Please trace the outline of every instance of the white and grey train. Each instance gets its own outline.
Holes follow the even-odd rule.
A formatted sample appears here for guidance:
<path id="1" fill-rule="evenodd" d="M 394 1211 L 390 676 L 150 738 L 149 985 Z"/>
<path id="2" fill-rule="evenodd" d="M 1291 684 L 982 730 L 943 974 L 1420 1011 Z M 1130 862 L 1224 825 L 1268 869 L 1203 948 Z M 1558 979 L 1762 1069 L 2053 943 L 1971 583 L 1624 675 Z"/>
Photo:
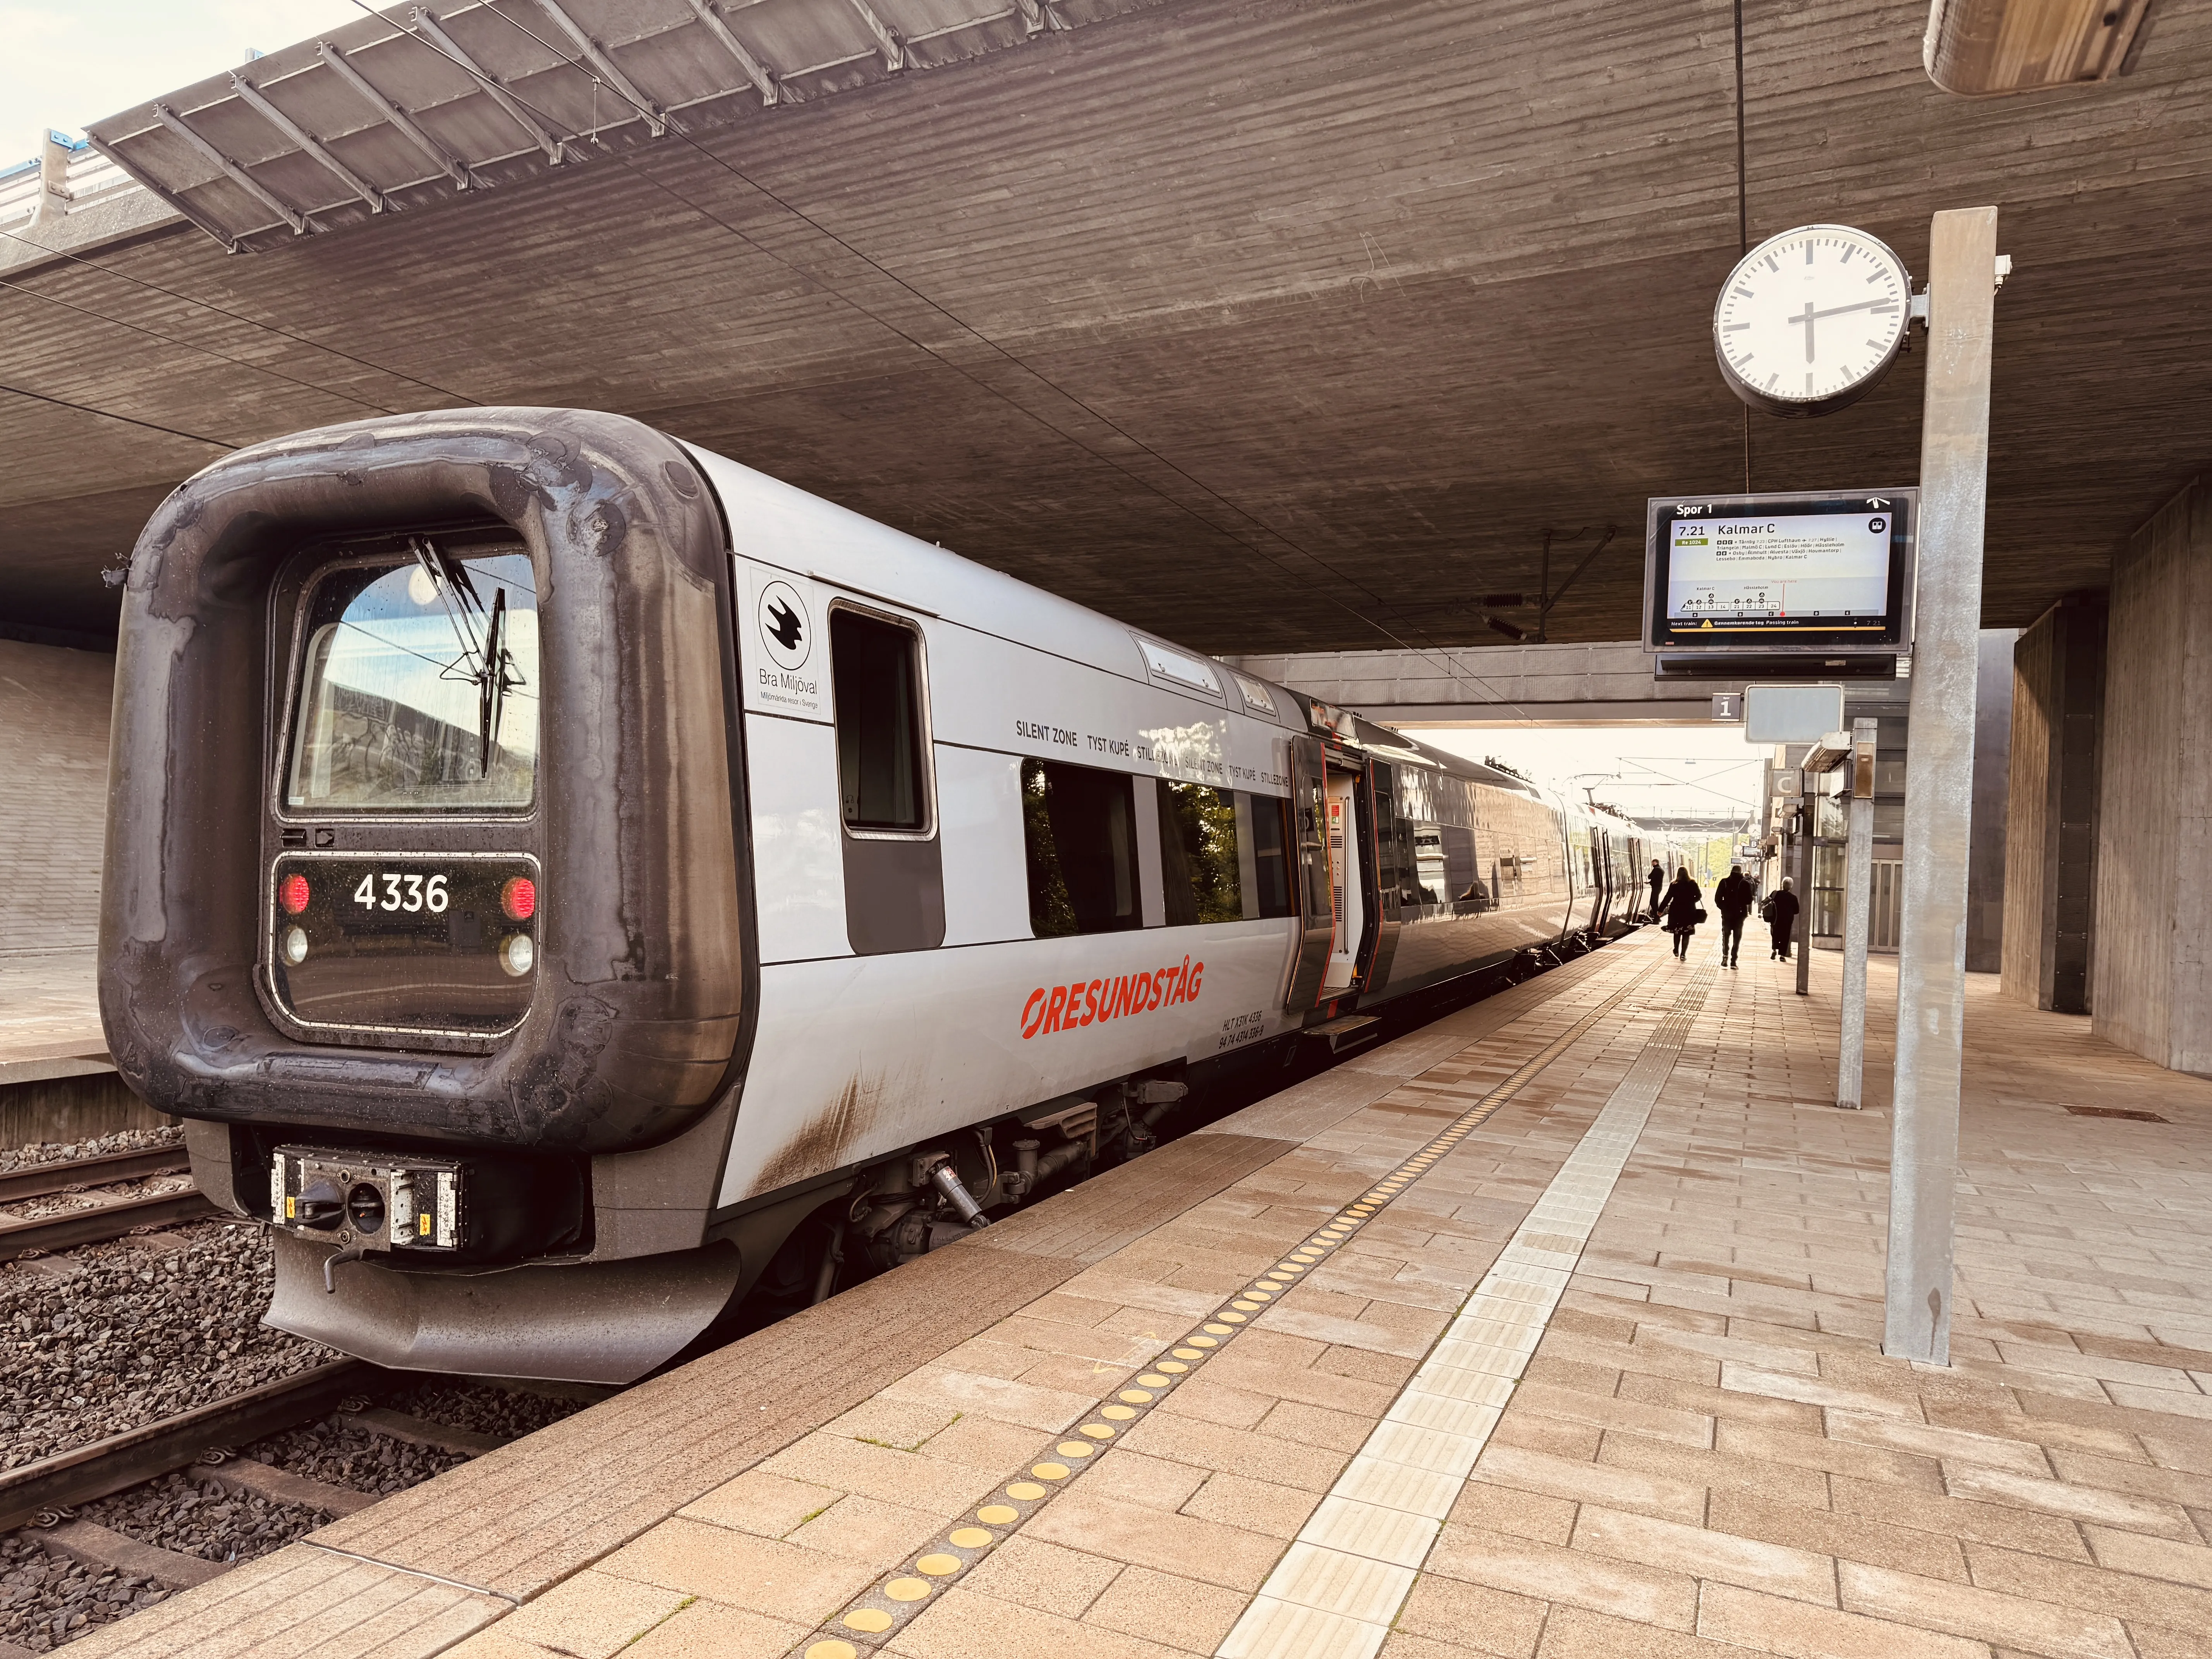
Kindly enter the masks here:
<path id="1" fill-rule="evenodd" d="M 180 485 L 151 520 L 130 565 L 121 633 L 99 978 L 111 1053 L 134 1089 L 185 1122 L 196 1181 L 213 1200 L 275 1230 L 273 1324 L 384 1364 L 479 1373 L 623 1382 L 687 1350 L 748 1294 L 803 1304 L 1108 1159 L 1141 1152 L 1185 1091 L 1322 1037 L 1344 1043 L 1394 1001 L 1540 953 L 1578 950 L 1637 921 L 1651 847 L 1627 825 L 1043 592 L 625 418 L 567 410 L 473 409 L 332 427 L 244 449 Z"/>

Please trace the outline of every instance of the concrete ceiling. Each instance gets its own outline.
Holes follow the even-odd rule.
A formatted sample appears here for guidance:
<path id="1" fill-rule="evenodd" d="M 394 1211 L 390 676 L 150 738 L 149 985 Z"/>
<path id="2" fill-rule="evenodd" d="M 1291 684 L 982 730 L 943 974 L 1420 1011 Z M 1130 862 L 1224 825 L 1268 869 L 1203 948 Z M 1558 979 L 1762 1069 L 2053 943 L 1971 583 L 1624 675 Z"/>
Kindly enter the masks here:
<path id="1" fill-rule="evenodd" d="M 729 125 L 241 256 L 185 226 L 6 274 L 0 292 L 0 383 L 233 444 L 388 410 L 465 403 L 583 404 L 630 413 L 861 511 L 1164 635 L 1226 653 L 1491 641 L 1484 597 L 1537 593 L 1547 530 L 1555 586 L 1611 526 L 1618 535 L 1551 612 L 1553 641 L 1635 636 L 1644 497 L 1742 489 L 1747 422 L 1712 365 L 1707 319 L 1739 246 L 1734 45 L 1729 0 L 1175 0 L 817 102 L 740 112 Z M 2202 279 L 2212 168 L 2212 8 L 2165 0 L 2132 76 L 2106 85 L 1978 102 L 1939 93 L 1918 67 L 1925 0 L 1747 0 L 1745 54 L 1749 234 L 1837 220 L 1881 234 L 1918 270 L 1933 210 L 1996 202 L 2016 272 L 1999 301 L 1985 621 L 2022 625 L 2067 588 L 2101 583 L 2112 551 L 2212 451 L 2212 286 Z M 206 443 L 0 394 L 0 625 L 111 631 L 113 568 L 166 489 L 221 452 Z M 1822 422 L 1750 421 L 1753 488 L 1897 486 L 1915 477 L 1922 356 L 1856 407 Z M 1496 612 L 1533 631 L 1534 605 Z"/>

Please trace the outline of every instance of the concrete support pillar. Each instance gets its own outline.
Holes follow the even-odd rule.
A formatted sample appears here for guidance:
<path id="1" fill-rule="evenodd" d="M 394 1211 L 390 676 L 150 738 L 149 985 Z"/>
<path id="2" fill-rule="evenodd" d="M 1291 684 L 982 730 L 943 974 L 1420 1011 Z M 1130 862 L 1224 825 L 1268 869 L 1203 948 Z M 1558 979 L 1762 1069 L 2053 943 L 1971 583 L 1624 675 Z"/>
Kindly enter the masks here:
<path id="1" fill-rule="evenodd" d="M 2115 559 L 2110 599 L 2096 842 L 2095 949 L 2090 963 L 2091 1006 L 2096 1033 L 2172 1069 L 2212 1076 L 2212 933 L 2204 923 L 2212 898 L 2212 482 L 2200 477 L 2151 520 Z"/>
<path id="2" fill-rule="evenodd" d="M 1870 929 L 1874 799 L 1880 720 L 1859 717 L 1852 724 L 1854 756 L 1847 769 L 1846 801 L 1847 823 L 1844 958 L 1837 1105 L 1843 1109 L 1857 1109 L 1862 1106 L 1867 1000 L 1867 972 Z"/>
<path id="3" fill-rule="evenodd" d="M 2106 678 L 2107 606 L 2103 592 L 2068 595 L 2022 634 L 2014 648 L 2014 708 L 2006 849 L 2005 918 L 2002 967 L 2005 993 L 2038 1008 L 2076 1014 L 2090 1012 L 2090 975 L 2094 952 L 2100 757 Z"/>
<path id="4" fill-rule="evenodd" d="M 1952 1304 L 1967 888 L 1966 855 L 1971 832 L 1973 720 L 1985 513 L 1997 211 L 1991 207 L 1936 213 L 1930 226 L 1929 332 L 1920 478 L 1922 495 L 1904 853 L 1898 1016 L 1883 1352 L 1948 1365 Z"/>

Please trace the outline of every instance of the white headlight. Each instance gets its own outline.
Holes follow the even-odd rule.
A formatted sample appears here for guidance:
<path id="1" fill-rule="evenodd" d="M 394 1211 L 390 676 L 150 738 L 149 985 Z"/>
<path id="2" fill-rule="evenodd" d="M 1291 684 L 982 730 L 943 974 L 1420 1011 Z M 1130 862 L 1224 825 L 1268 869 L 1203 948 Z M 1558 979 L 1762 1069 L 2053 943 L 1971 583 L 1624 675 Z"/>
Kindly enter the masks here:
<path id="1" fill-rule="evenodd" d="M 282 945 L 283 954 L 287 963 L 296 965 L 304 960 L 308 952 L 308 938 L 302 928 L 295 926 L 287 928 L 283 937 Z"/>
<path id="2" fill-rule="evenodd" d="M 511 976 L 520 977 L 530 973 L 534 963 L 534 945 L 529 935 L 517 933 L 507 937 L 500 946 L 499 957 L 503 969 Z"/>

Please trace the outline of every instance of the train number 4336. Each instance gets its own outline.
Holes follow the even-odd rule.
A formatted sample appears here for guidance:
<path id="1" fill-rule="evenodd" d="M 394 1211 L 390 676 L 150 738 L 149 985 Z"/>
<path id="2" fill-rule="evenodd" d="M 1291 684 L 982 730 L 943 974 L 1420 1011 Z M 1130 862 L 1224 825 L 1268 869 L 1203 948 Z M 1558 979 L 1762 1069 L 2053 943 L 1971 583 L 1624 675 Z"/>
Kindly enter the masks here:
<path id="1" fill-rule="evenodd" d="M 352 894 L 352 902 L 365 908 L 394 911 L 444 913 L 448 906 L 447 876 L 441 874 L 371 872 L 364 875 Z"/>

